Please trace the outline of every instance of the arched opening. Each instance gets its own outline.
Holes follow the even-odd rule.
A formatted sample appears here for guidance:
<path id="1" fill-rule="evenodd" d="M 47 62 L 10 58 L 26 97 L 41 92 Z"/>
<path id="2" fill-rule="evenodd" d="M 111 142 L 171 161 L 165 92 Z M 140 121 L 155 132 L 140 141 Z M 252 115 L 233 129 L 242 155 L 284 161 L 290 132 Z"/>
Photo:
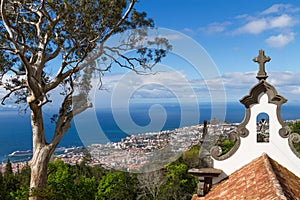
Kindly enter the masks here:
<path id="1" fill-rule="evenodd" d="M 261 143 L 265 143 L 269 142 L 269 115 L 266 113 L 261 113 L 257 115 L 256 124 L 257 122 L 257 129 L 256 127 L 257 133 L 257 142 Z"/>

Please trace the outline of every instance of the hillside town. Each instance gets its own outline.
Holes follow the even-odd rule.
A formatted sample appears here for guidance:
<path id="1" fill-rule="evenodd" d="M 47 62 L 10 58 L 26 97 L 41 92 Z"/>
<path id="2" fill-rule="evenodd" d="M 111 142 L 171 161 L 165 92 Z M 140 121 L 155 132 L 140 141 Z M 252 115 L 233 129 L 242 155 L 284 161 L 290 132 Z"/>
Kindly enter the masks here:
<path id="1" fill-rule="evenodd" d="M 71 165 L 75 165 L 80 163 L 85 160 L 91 166 L 100 165 L 107 169 L 111 168 L 129 171 L 136 170 L 140 170 L 152 163 L 159 161 L 159 164 L 166 164 L 174 160 L 179 157 L 181 153 L 187 150 L 205 140 L 203 137 L 203 124 L 199 124 L 197 125 L 184 127 L 173 130 L 168 130 L 157 132 L 153 132 L 128 136 L 124 138 L 120 142 L 103 144 L 95 144 L 85 147 L 80 147 L 62 148 L 58 149 L 53 157 L 53 160 L 61 159 L 63 161 Z M 226 135 L 236 128 L 237 124 L 224 124 L 214 125 L 208 124 L 208 136 L 215 136 Z M 13 162 L 13 169 L 15 172 L 27 165 L 27 161 Z M 0 170 L 3 171 L 5 167 L 5 163 L 0 164 Z M 9 155 L 13 156 L 23 153 L 18 151 Z M 206 139 L 210 139 L 213 137 L 206 137 Z"/>
<path id="2" fill-rule="evenodd" d="M 93 166 L 99 165 L 107 169 L 117 169 L 127 171 L 140 171 L 152 164 L 163 165 L 172 161 L 179 157 L 181 153 L 191 148 L 193 146 L 206 141 L 204 140 L 214 140 L 215 144 L 221 136 L 228 137 L 229 133 L 235 130 L 238 124 L 234 123 L 229 124 L 222 122 L 218 122 L 217 125 L 207 124 L 208 134 L 203 138 L 203 130 L 204 124 L 201 124 L 179 128 L 172 130 L 168 130 L 157 132 L 152 132 L 128 136 L 119 142 L 102 144 L 95 144 L 85 147 L 81 146 L 79 147 L 61 148 L 57 149 L 56 153 L 53 157 L 53 160 L 61 159 L 63 161 L 68 164 L 73 165 L 79 164 L 84 161 Z M 28 161 L 20 161 L 18 162 L 12 162 L 13 171 L 16 172 L 24 167 L 28 165 Z M 4 171 L 6 163 L 2 163 L 0 166 L 0 171 Z M 287 120 L 286 123 L 293 123 L 300 120 Z"/>

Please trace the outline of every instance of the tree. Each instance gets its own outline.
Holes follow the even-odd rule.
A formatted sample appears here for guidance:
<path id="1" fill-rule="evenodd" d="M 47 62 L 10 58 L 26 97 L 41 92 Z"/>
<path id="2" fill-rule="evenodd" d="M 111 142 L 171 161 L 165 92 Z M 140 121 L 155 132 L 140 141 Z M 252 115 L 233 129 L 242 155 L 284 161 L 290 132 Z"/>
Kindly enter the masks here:
<path id="1" fill-rule="evenodd" d="M 230 141 L 230 139 L 226 139 L 228 138 L 224 139 L 224 140 L 220 142 L 219 146 L 220 146 L 222 150 L 222 154 L 225 154 L 231 150 L 235 143 L 235 142 Z M 258 143 L 259 141 L 259 139 L 257 139 Z M 264 141 L 262 138 L 262 142 Z M 258 137 L 259 138 L 259 134 Z"/>
<path id="2" fill-rule="evenodd" d="M 10 159 L 8 159 L 6 164 L 5 171 L 5 175 L 9 175 L 13 174 L 12 163 L 11 165 Z"/>
<path id="3" fill-rule="evenodd" d="M 16 191 L 19 187 L 19 182 L 15 176 L 13 172 L 12 164 L 11 163 L 9 159 L 8 158 L 5 168 L 4 176 L 2 178 L 2 184 L 1 188 L 2 192 L 0 192 L 0 199 L 12 199 L 11 195 L 10 194 L 11 192 Z M 3 175 L 1 174 L 0 174 L 1 176 Z"/>
<path id="4" fill-rule="evenodd" d="M 289 127 L 291 128 L 291 132 L 300 134 L 300 121 L 297 121 L 293 123 L 289 123 Z"/>
<path id="5" fill-rule="evenodd" d="M 289 123 L 289 127 L 291 128 L 291 132 L 293 133 L 297 133 L 300 134 L 300 121 L 297 121 L 293 123 Z M 294 142 L 294 146 L 296 150 L 296 151 L 300 153 L 300 142 L 296 142 L 295 144 Z"/>
<path id="6" fill-rule="evenodd" d="M 16 96 L 15 103 L 25 103 L 30 110 L 32 131 L 33 149 L 33 156 L 30 162 L 31 174 L 30 185 L 31 195 L 30 199 L 41 199 L 34 194 L 34 190 L 44 191 L 46 185 L 48 164 L 52 154 L 66 132 L 70 128 L 73 117 L 93 106 L 88 100 L 88 93 L 91 88 L 91 81 L 92 73 L 98 72 L 100 80 L 103 72 L 110 70 L 114 63 L 118 65 L 139 72 L 136 67 L 140 66 L 146 69 L 150 69 L 165 56 L 170 46 L 165 38 L 155 38 L 151 41 L 141 43 L 147 35 L 146 27 L 153 27 L 153 20 L 146 18 L 146 13 L 134 10 L 135 0 L 69 0 L 29 1 L 17 0 L 13 1 L 1 0 L 0 11 L 1 18 L 0 25 L 0 84 L 7 90 L 7 94 L 2 98 L 2 103 L 12 96 Z M 63 90 L 61 94 L 63 98 L 57 113 L 52 118 L 56 126 L 51 141 L 46 141 L 44 125 L 44 115 L 43 110 L 44 106 L 52 102 L 51 93 L 59 88 Z M 122 39 L 124 43 L 117 46 L 105 46 L 107 40 L 116 34 L 125 32 L 132 29 L 138 29 L 130 32 L 129 36 Z M 125 54 L 129 49 L 137 52 L 131 56 Z M 93 58 L 99 58 L 97 64 Z M 53 62 L 58 66 L 53 67 Z M 79 87 L 75 93 L 75 87 Z"/>
<path id="7" fill-rule="evenodd" d="M 3 199 L 5 193 L 4 186 L 3 174 L 2 173 L 0 169 L 0 199 Z"/>
<path id="8" fill-rule="evenodd" d="M 167 180 L 165 184 L 161 190 L 161 199 L 171 200 L 172 199 L 176 200 L 177 199 L 191 199 L 192 195 L 195 191 L 195 190 L 197 183 L 197 179 L 191 175 L 187 173 L 188 167 L 187 165 L 178 161 L 174 161 L 176 162 L 170 164 L 166 166 L 167 174 Z"/>
<path id="9" fill-rule="evenodd" d="M 191 149 L 190 149 L 184 152 L 183 152 L 182 156 L 182 160 L 184 164 L 186 164 L 189 168 L 193 168 L 198 166 L 199 164 L 199 154 L 200 146 L 198 145 L 193 146 Z"/>
<path id="10" fill-rule="evenodd" d="M 71 199 L 69 200 L 75 199 L 79 199 L 83 200 L 85 199 L 89 200 L 90 199 L 94 199 L 97 192 L 97 185 L 95 177 L 89 178 L 83 175 L 77 174 L 72 171 L 72 167 L 68 165 L 60 160 L 56 161 L 57 162 L 50 163 L 48 171 L 49 175 L 47 185 L 46 199 L 60 199 L 64 200 Z"/>
<path id="11" fill-rule="evenodd" d="M 160 194 L 160 190 L 163 184 L 165 183 L 166 179 L 165 175 L 162 169 L 158 169 L 160 170 L 146 172 L 138 174 L 137 173 L 138 186 L 141 191 L 139 197 L 141 198 L 143 197 L 147 197 L 144 199 L 154 199 L 152 200 L 158 199 L 158 198 Z"/>
<path id="12" fill-rule="evenodd" d="M 81 176 L 80 180 L 78 184 L 76 184 L 75 191 L 76 198 L 82 200 L 88 200 L 95 199 L 97 192 L 97 186 L 95 177 L 90 178 L 84 177 L 86 176 Z"/>
<path id="13" fill-rule="evenodd" d="M 98 183 L 93 173 L 91 178 L 86 177 L 86 176 L 79 173 L 81 171 L 77 171 L 77 173 L 73 170 L 75 166 L 71 166 L 65 163 L 60 160 L 57 161 L 49 163 L 48 172 L 48 177 L 47 186 L 44 192 L 40 196 L 44 196 L 44 199 L 54 199 L 58 200 L 61 199 L 66 200 L 71 199 L 71 200 L 75 199 L 86 200 L 94 199 L 97 193 L 97 189 Z M 28 199 L 29 195 L 29 181 L 27 180 L 28 172 L 28 168 L 24 167 L 19 173 L 15 175 L 18 180 L 22 180 L 19 189 L 14 191 L 10 192 L 11 199 L 15 199 L 19 200 Z M 1 184 L 1 178 L 0 180 L 0 186 Z M 4 197 L 0 199 L 5 199 Z M 34 192 L 38 192 L 37 190 Z M 1 196 L 1 189 L 0 194 Z"/>
<path id="14" fill-rule="evenodd" d="M 107 200 L 105 199 L 116 200 L 121 199 L 125 200 L 129 200 L 136 199 L 137 195 L 137 190 L 136 192 L 137 184 L 137 179 L 128 173 L 124 172 L 111 172 L 113 173 L 109 173 L 103 177 L 100 181 L 96 198 L 98 200 Z"/>
<path id="15" fill-rule="evenodd" d="M 42 195 L 46 197 L 46 199 L 62 199 L 60 200 L 74 199 L 73 192 L 75 187 L 74 182 L 74 180 L 76 176 L 75 174 L 71 174 L 69 170 L 69 166 L 59 159 L 58 161 L 54 162 L 50 162 L 48 173 L 47 191 L 44 193 L 40 195 Z"/>
<path id="16" fill-rule="evenodd" d="M 29 195 L 29 191 L 30 175 L 30 170 L 29 166 L 26 166 L 22 168 L 21 169 L 18 173 L 15 174 L 15 178 L 19 181 L 20 185 L 18 189 L 10 192 L 10 196 L 15 200 L 23 200 L 28 199 Z"/>

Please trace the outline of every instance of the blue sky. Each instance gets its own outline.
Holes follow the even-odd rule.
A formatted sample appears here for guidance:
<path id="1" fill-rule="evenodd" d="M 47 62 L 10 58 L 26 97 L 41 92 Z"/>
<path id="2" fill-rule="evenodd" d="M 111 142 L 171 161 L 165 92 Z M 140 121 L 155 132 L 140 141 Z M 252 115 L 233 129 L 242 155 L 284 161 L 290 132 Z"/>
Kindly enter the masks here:
<path id="1" fill-rule="evenodd" d="M 300 54 L 300 1 L 267 1 L 255 0 L 247 1 L 195 0 L 179 1 L 175 0 L 146 0 L 138 2 L 136 9 L 147 12 L 148 16 L 154 19 L 156 27 L 161 28 L 165 28 L 177 31 L 190 37 L 202 46 L 212 59 L 220 73 L 220 78 L 223 81 L 228 101 L 236 101 L 248 93 L 248 91 L 257 81 L 255 77 L 259 66 L 251 60 L 258 55 L 258 49 L 265 49 L 265 54 L 271 57 L 271 61 L 265 65 L 269 76 L 268 81 L 276 87 L 279 93 L 289 99 L 289 102 L 296 103 L 300 94 L 300 62 L 299 58 Z M 184 74 L 189 74 L 188 70 L 183 68 Z M 193 49 L 189 50 L 193 53 Z"/>
<path id="2" fill-rule="evenodd" d="M 147 0 L 145 1 L 140 1 L 137 8 L 146 11 L 149 17 L 153 18 L 157 27 L 170 29 L 179 31 L 191 37 L 201 44 L 207 51 L 216 63 L 221 72 L 251 71 L 256 70 L 251 60 L 257 53 L 259 49 L 264 49 L 267 55 L 270 55 L 272 59 L 270 66 L 270 71 L 284 71 L 288 70 L 298 72 L 300 71 L 298 57 L 299 51 L 300 9 L 300 1 L 275 1 L 262 1 L 258 0 L 250 1 L 243 1 L 197 0 L 177 1 L 172 0 L 154 1 Z"/>
<path id="3" fill-rule="evenodd" d="M 300 1 L 264 1 L 260 0 L 236 1 L 229 0 L 225 1 L 217 0 L 188 0 L 184 1 L 172 0 L 140 0 L 136 5 L 137 10 L 146 12 L 149 18 L 153 18 L 157 29 L 168 30 L 164 32 L 173 44 L 180 43 L 177 52 L 172 51 L 157 69 L 164 69 L 158 76 L 139 76 L 124 70 L 116 70 L 117 73 L 106 73 L 103 79 L 104 90 L 96 91 L 94 102 L 103 102 L 104 107 L 111 106 L 113 101 L 116 105 L 123 103 L 113 100 L 115 91 L 121 92 L 116 86 L 125 81 L 128 87 L 121 89 L 127 102 L 133 100 L 139 102 L 171 102 L 182 97 L 185 103 L 196 96 L 199 102 L 222 101 L 238 102 L 257 81 L 255 77 L 259 66 L 251 60 L 258 55 L 259 49 L 264 49 L 266 55 L 271 56 L 271 61 L 265 65 L 269 76 L 268 81 L 276 87 L 279 93 L 288 99 L 288 103 L 299 103 L 300 87 Z M 207 54 L 212 63 L 200 65 L 204 58 L 200 53 Z M 131 82 L 127 83 L 124 77 L 130 76 Z M 199 71 L 194 66 L 199 60 Z M 199 59 L 191 64 L 193 58 Z M 124 97 L 116 100 L 124 101 Z M 189 61 L 188 56 L 194 56 Z"/>
<path id="4" fill-rule="evenodd" d="M 280 94 L 289 100 L 290 104 L 299 103 L 300 89 L 300 57 L 300 44 L 299 40 L 300 26 L 300 1 L 264 1 L 256 0 L 252 1 L 190 0 L 185 1 L 169 0 L 142 0 L 136 5 L 137 10 L 146 12 L 148 16 L 154 19 L 155 24 L 158 29 L 168 29 L 164 34 L 170 41 L 173 46 L 178 45 L 177 51 L 172 51 L 162 63 L 169 68 L 181 73 L 181 77 L 177 77 L 172 70 L 155 77 L 131 77 L 132 85 L 128 90 L 123 89 L 124 96 L 130 92 L 134 94 L 131 99 L 143 102 L 155 102 L 159 100 L 167 102 L 175 98 L 197 96 L 199 102 L 223 101 L 236 102 L 248 93 L 250 88 L 257 83 L 256 75 L 259 65 L 251 60 L 257 56 L 260 49 L 264 49 L 266 55 L 271 57 L 271 61 L 266 64 L 266 70 L 269 76 L 268 81 L 275 86 Z M 113 93 L 121 90 L 115 90 L 122 81 L 122 76 L 109 74 L 103 80 L 106 87 Z M 196 51 L 197 45 L 203 48 L 214 64 L 207 65 L 201 62 L 204 58 L 200 51 Z M 109 103 L 112 95 L 102 91 L 99 95 Z M 197 59 L 193 64 L 187 56 L 192 56 Z M 208 76 L 204 76 L 208 69 L 212 73 Z M 190 93 L 188 88 L 193 88 L 194 93 Z M 201 69 L 195 71 L 195 66 Z M 189 98 L 184 98 L 184 103 Z M 179 52 L 182 48 L 184 51 Z"/>

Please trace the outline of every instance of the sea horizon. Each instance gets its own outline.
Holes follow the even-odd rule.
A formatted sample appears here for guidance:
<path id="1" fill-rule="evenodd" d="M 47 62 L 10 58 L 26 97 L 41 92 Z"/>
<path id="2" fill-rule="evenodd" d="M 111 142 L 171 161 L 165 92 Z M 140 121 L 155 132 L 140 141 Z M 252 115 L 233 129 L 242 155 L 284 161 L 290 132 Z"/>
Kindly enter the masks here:
<path id="1" fill-rule="evenodd" d="M 0 136 L 1 143 L 0 152 L 0 161 L 6 162 L 7 158 L 7 155 L 17 151 L 26 151 L 32 149 L 32 139 L 29 113 L 24 114 L 20 114 L 18 110 L 8 109 L 0 111 L 0 123 L 1 127 Z M 203 123 L 204 120 L 209 120 L 215 117 L 211 115 L 211 104 L 205 103 L 199 104 L 199 110 L 200 116 L 195 120 L 186 119 L 183 124 L 180 118 L 181 118 L 181 110 L 179 104 L 162 104 L 167 116 L 165 123 L 161 128 L 152 131 L 155 132 L 169 130 L 173 130 L 185 126 L 190 126 Z M 141 134 L 150 131 L 148 130 L 138 132 L 131 128 L 131 133 L 126 133 L 116 122 L 111 109 L 105 108 L 107 109 L 97 109 L 96 113 L 98 122 L 108 140 L 103 142 L 116 142 L 121 141 L 121 139 L 131 134 Z M 141 127 L 146 126 L 151 122 L 149 115 L 149 109 L 152 104 L 140 104 L 130 107 L 130 116 L 135 123 Z M 245 110 L 244 106 L 238 102 L 230 102 L 226 104 L 226 112 L 225 121 L 231 123 L 239 123 L 243 121 Z M 82 133 L 78 133 L 73 120 L 71 127 L 65 135 L 58 146 L 67 148 L 75 146 L 83 146 L 87 144 L 82 142 L 81 137 Z M 281 111 L 281 116 L 284 121 L 300 119 L 300 105 L 296 104 L 291 104 L 287 105 L 283 105 Z M 46 138 L 48 142 L 53 134 L 55 124 L 51 123 L 51 114 L 44 113 L 45 121 Z M 86 128 L 86 130 L 90 132 L 88 123 Z M 89 144 L 94 142 L 92 139 Z M 157 116 L 161 116 L 159 112 Z M 96 139 L 94 143 L 98 143 Z"/>

